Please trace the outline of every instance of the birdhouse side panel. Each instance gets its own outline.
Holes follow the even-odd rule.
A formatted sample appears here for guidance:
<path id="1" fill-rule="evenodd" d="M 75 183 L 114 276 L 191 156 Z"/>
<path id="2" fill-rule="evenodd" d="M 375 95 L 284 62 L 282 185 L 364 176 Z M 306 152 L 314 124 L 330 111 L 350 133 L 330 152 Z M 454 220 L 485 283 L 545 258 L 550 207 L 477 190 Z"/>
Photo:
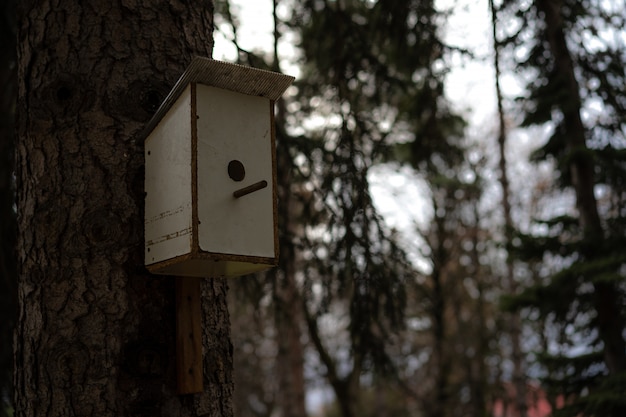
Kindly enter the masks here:
<path id="1" fill-rule="evenodd" d="M 148 137 L 145 144 L 145 261 L 146 265 L 170 259 L 190 252 L 192 243 L 192 218 L 191 121 L 191 91 L 188 87 L 178 99 Z"/>
<path id="2" fill-rule="evenodd" d="M 197 89 L 198 135 L 198 220 L 199 246 L 202 251 L 243 256 L 275 258 L 274 194 L 271 113 L 270 100 L 262 97 L 251 96 L 199 84 Z"/>

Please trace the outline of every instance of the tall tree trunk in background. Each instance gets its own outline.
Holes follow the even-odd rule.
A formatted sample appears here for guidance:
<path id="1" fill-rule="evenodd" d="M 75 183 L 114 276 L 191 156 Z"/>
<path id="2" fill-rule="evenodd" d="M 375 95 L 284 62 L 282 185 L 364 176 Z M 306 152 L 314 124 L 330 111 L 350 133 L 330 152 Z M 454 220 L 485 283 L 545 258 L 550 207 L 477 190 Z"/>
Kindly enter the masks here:
<path id="1" fill-rule="evenodd" d="M 275 333 L 277 349 L 276 364 L 278 387 L 277 404 L 282 411 L 282 417 L 306 417 L 305 400 L 304 361 L 304 349 L 302 341 L 302 325 L 304 321 L 301 308 L 302 304 L 301 297 L 296 280 L 296 268 L 297 256 L 293 240 L 296 235 L 298 226 L 294 218 L 299 207 L 292 193 L 292 160 L 287 146 L 277 146 L 277 165 L 280 203 L 279 208 L 280 252 L 280 269 L 272 271 L 273 279 L 273 303 L 275 326 Z M 277 102 L 277 134 L 279 144 L 281 136 L 284 140 L 283 122 L 284 107 L 282 102 Z"/>
<path id="2" fill-rule="evenodd" d="M 507 170 L 506 150 L 507 132 L 503 103 L 503 97 L 500 82 L 501 73 L 500 66 L 500 49 L 497 37 L 497 19 L 494 1 L 490 0 L 489 4 L 491 13 L 492 35 L 494 53 L 495 85 L 498 115 L 498 131 L 497 138 L 499 155 L 500 183 L 502 190 L 502 207 L 504 218 L 504 239 L 507 246 L 511 243 L 513 236 L 513 224 L 511 216 L 510 193 L 510 188 Z M 515 408 L 521 417 L 527 417 L 527 389 L 523 353 L 521 347 L 521 320 L 519 311 L 507 312 L 508 333 L 511 339 L 511 358 L 513 365 L 512 381 L 515 388 Z M 506 279 L 504 285 L 509 294 L 514 295 L 518 293 L 518 286 L 514 276 L 513 259 L 507 253 L 506 266 Z"/>
<path id="3" fill-rule="evenodd" d="M 479 239 L 479 231 L 474 229 L 470 237 L 472 244 L 470 252 L 471 262 L 474 268 L 473 277 L 476 286 L 477 292 L 475 312 L 477 320 L 476 339 L 475 343 L 476 349 L 476 359 L 467 361 L 469 379 L 471 383 L 470 390 L 472 398 L 473 414 L 476 417 L 487 416 L 488 410 L 487 403 L 490 393 L 488 387 L 490 374 L 487 368 L 487 360 L 489 353 L 489 346 L 490 338 L 488 332 L 488 328 L 486 290 L 488 286 L 486 279 L 489 274 L 483 271 L 482 264 L 480 257 L 481 255 L 478 249 L 481 243 Z M 474 220 L 477 229 L 480 222 L 481 215 L 479 211 L 477 200 L 472 206 L 474 214 Z"/>
<path id="4" fill-rule="evenodd" d="M 300 307 L 297 303 L 301 298 L 295 282 L 294 263 L 287 260 L 287 264 L 282 267 L 274 286 L 274 305 L 276 332 L 276 341 L 278 349 L 276 360 L 276 368 L 278 372 L 278 394 L 276 401 L 282 412 L 282 417 L 306 417 L 305 400 L 304 367 L 304 350 L 301 339 L 302 335 L 301 328 L 302 318 Z M 289 256 L 284 245 L 281 248 L 281 258 Z"/>
<path id="5" fill-rule="evenodd" d="M 292 182 L 291 157 L 287 146 L 277 146 L 277 163 L 279 190 L 281 202 L 279 210 L 280 235 L 280 270 L 274 271 L 273 295 L 275 320 L 276 340 L 278 349 L 276 358 L 276 368 L 278 372 L 278 390 L 277 403 L 281 410 L 284 417 L 306 417 L 305 400 L 304 365 L 304 348 L 302 342 L 302 332 L 301 328 L 303 321 L 301 296 L 296 281 L 296 268 L 297 256 L 293 240 L 298 232 L 294 214 L 298 208 L 291 189 Z M 284 106 L 278 102 L 277 126 L 284 122 L 280 119 L 284 113 Z M 277 127 L 277 134 L 280 140 L 282 129 Z"/>
<path id="6" fill-rule="evenodd" d="M 445 219 L 441 216 L 435 215 L 433 220 L 436 236 L 432 239 L 436 242 L 432 247 L 433 253 L 432 257 L 433 269 L 430 275 L 432 288 L 430 314 L 431 314 L 433 338 L 432 345 L 432 353 L 434 364 L 433 400 L 429 406 L 429 410 L 426 415 L 430 417 L 444 417 L 446 413 L 450 391 L 449 380 L 451 364 L 447 357 L 446 342 L 446 336 L 448 332 L 446 319 L 447 299 L 444 287 L 445 281 L 446 268 L 449 262 L 449 253 L 446 247 L 446 240 Z M 437 213 L 438 203 L 433 200 L 434 213 Z"/>
<path id="7" fill-rule="evenodd" d="M 275 318 L 278 353 L 276 357 L 279 383 L 279 392 L 277 401 L 284 417 L 306 417 L 306 400 L 304 374 L 304 349 L 302 341 L 302 326 L 304 322 L 301 297 L 296 278 L 298 256 L 294 244 L 295 237 L 301 235 L 301 223 L 296 213 L 301 210 L 292 190 L 293 179 L 293 161 L 287 141 L 288 137 L 285 126 L 285 103 L 280 99 L 277 103 L 276 121 L 277 141 L 284 146 L 277 146 L 277 170 L 280 197 L 282 202 L 280 206 L 280 261 L 281 269 L 277 274 L 277 278 L 274 282 Z M 279 23 L 277 12 L 278 0 L 273 0 L 272 6 L 274 30 L 273 57 L 273 70 L 280 73 L 280 59 L 278 53 L 278 43 L 280 38 Z"/>
<path id="8" fill-rule="evenodd" d="M 564 23 L 561 15 L 562 1 L 544 0 L 537 0 L 536 5 L 545 21 L 547 39 L 554 61 L 556 79 L 563 83 L 563 93 L 568 98 L 562 101 L 563 125 L 566 131 L 569 169 L 576 196 L 576 203 L 579 214 L 579 223 L 584 233 L 585 244 L 584 255 L 589 259 L 601 254 L 596 253 L 602 246 L 604 232 L 598 211 L 594 190 L 595 184 L 593 155 L 586 146 L 585 129 L 581 119 L 582 104 L 571 55 L 565 38 Z M 622 335 L 625 325 L 619 293 L 612 282 L 593 282 L 595 292 L 594 299 L 599 335 L 604 344 L 604 360 L 609 371 L 612 375 L 626 370 L 626 344 Z"/>
<path id="9" fill-rule="evenodd" d="M 212 2 L 155 1 L 85 2 L 74 0 L 48 1 L 44 0 L 20 3 L 18 54 L 18 132 L 16 165 L 18 186 L 19 323 L 16 332 L 15 366 L 16 416 L 118 416 L 122 415 L 231 416 L 232 366 L 225 279 L 204 280 L 202 287 L 204 324 L 204 393 L 185 396 L 176 396 L 174 321 L 174 278 L 149 275 L 143 265 L 143 138 L 137 136 L 194 54 L 210 56 L 213 43 Z"/>

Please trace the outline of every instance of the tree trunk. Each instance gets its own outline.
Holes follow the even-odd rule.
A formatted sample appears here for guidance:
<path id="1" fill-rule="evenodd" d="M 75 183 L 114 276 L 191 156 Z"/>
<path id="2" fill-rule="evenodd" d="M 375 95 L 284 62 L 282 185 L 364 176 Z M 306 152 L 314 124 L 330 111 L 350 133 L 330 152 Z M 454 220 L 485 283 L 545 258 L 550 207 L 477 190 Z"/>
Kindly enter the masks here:
<path id="1" fill-rule="evenodd" d="M 467 360 L 469 370 L 468 374 L 470 383 L 470 389 L 472 401 L 473 415 L 479 417 L 488 415 L 487 404 L 487 398 L 490 393 L 488 387 L 490 374 L 487 368 L 487 361 L 490 350 L 490 337 L 488 329 L 486 290 L 489 285 L 487 281 L 488 274 L 484 270 L 480 259 L 481 255 L 478 249 L 481 243 L 479 237 L 480 232 L 477 230 L 471 234 L 472 247 L 470 252 L 472 263 L 474 269 L 473 273 L 475 283 L 478 293 L 475 310 L 478 327 L 476 330 L 476 357 Z M 474 201 L 472 205 L 474 216 L 474 222 L 478 227 L 481 216 L 479 212 L 478 201 Z M 527 417 L 525 416 L 520 413 L 519 417 Z"/>
<path id="2" fill-rule="evenodd" d="M 276 332 L 276 342 L 278 349 L 276 358 L 278 385 L 277 403 L 282 410 L 282 417 L 306 417 L 305 398 L 304 365 L 304 350 L 301 339 L 302 335 L 301 326 L 303 322 L 299 292 L 296 285 L 295 272 L 295 253 L 293 245 L 290 241 L 285 245 L 281 245 L 281 271 L 276 271 L 276 277 L 274 277 L 274 308 Z"/>
<path id="3" fill-rule="evenodd" d="M 494 54 L 495 85 L 499 123 L 497 140 L 499 155 L 500 183 L 502 190 L 502 207 L 504 218 L 504 237 L 506 246 L 511 244 L 513 236 L 513 224 L 511 216 L 510 193 L 510 186 L 507 171 L 506 149 L 507 133 L 503 103 L 503 96 L 500 81 L 501 74 L 500 67 L 500 50 L 497 38 L 497 18 L 494 0 L 489 0 L 490 5 Z M 524 357 L 521 345 L 521 320 L 519 310 L 505 314 L 511 340 L 511 360 L 513 364 L 513 370 L 512 381 L 515 388 L 515 407 L 520 417 L 527 417 L 527 383 L 525 374 Z M 506 275 L 504 284 L 509 294 L 514 295 L 518 293 L 518 286 L 514 276 L 513 258 L 507 253 L 506 266 Z"/>
<path id="4" fill-rule="evenodd" d="M 448 329 L 446 318 L 447 300 L 444 285 L 446 273 L 445 269 L 450 260 L 445 243 L 448 238 L 445 226 L 445 219 L 441 216 L 435 216 L 433 225 L 435 234 L 432 247 L 432 256 L 433 270 L 430 275 L 432 288 L 430 313 L 432 322 L 432 358 L 434 370 L 434 380 L 432 396 L 433 400 L 426 415 L 430 417 L 444 417 L 449 404 L 449 382 L 451 363 L 446 349 Z M 437 212 L 439 205 L 433 198 L 433 206 Z"/>
<path id="5" fill-rule="evenodd" d="M 304 351 L 301 339 L 302 335 L 301 328 L 302 319 L 300 307 L 297 303 L 300 298 L 296 286 L 293 268 L 287 267 L 283 271 L 285 275 L 275 283 L 274 291 L 276 334 L 276 341 L 278 349 L 276 360 L 279 391 L 277 401 L 282 411 L 282 417 L 306 417 L 305 400 L 304 367 Z"/>
<path id="6" fill-rule="evenodd" d="M 567 99 L 561 107 L 568 142 L 569 168 L 576 195 L 576 203 L 579 214 L 579 223 L 584 232 L 585 244 L 585 255 L 588 259 L 597 256 L 596 252 L 602 245 L 604 234 L 594 193 L 594 168 L 593 157 L 586 146 L 585 129 L 580 116 L 582 105 L 578 83 L 575 76 L 573 61 L 565 39 L 564 24 L 561 14 L 562 1 L 537 0 L 536 5 L 545 20 L 547 40 L 554 60 L 557 79 L 562 81 Z M 594 282 L 595 305 L 599 335 L 604 344 L 604 360 L 612 375 L 626 370 L 626 344 L 622 335 L 625 326 L 619 293 L 612 282 Z"/>
<path id="7" fill-rule="evenodd" d="M 203 301 L 204 393 L 185 396 L 176 396 L 174 278 L 149 275 L 143 266 L 143 139 L 138 135 L 194 54 L 210 56 L 213 43 L 212 2 L 157 1 L 83 2 L 75 0 L 38 0 L 20 4 L 18 54 L 18 129 L 16 165 L 18 194 L 19 324 L 16 330 L 15 369 L 16 416 L 146 416 L 165 415 L 188 416 L 231 416 L 232 364 L 225 281 L 221 279 L 204 280 L 202 288 Z"/>
<path id="8" fill-rule="evenodd" d="M 306 401 L 304 371 L 304 348 L 302 340 L 302 326 L 304 322 L 301 297 L 296 280 L 297 264 L 299 255 L 295 249 L 294 238 L 302 234 L 302 223 L 299 214 L 302 210 L 301 204 L 293 193 L 293 164 L 288 143 L 277 147 L 277 171 L 281 204 L 279 208 L 280 252 L 280 270 L 274 270 L 273 287 L 276 339 L 278 350 L 276 358 L 278 385 L 279 390 L 277 401 L 284 417 L 306 417 Z M 284 116 L 286 112 L 284 101 L 279 101 L 277 105 L 276 126 L 278 143 L 285 142 L 286 137 Z M 275 34 L 274 70 L 278 71 L 277 38 L 277 17 L 274 16 Z M 276 13 L 276 3 L 274 3 L 274 14 Z"/>
<path id="9" fill-rule="evenodd" d="M 12 337 L 16 316 L 16 266 L 15 257 L 16 221 L 13 203 L 14 199 L 13 179 L 14 171 L 14 121 L 16 88 L 15 51 L 15 34 L 14 1 L 0 2 L 0 155 L 0 416 L 6 416 L 8 406 L 7 401 L 12 388 Z"/>

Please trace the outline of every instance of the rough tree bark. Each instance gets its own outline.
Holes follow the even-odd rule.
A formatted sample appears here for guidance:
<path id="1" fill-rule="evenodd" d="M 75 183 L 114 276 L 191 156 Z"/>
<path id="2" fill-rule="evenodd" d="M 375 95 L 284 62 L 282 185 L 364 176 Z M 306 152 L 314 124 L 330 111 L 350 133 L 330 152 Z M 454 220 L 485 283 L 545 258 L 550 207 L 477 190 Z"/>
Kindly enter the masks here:
<path id="1" fill-rule="evenodd" d="M 143 267 L 143 139 L 137 136 L 194 54 L 210 56 L 213 45 L 212 1 L 189 2 L 178 0 L 146 2 L 135 0 L 97 2 L 33 0 L 19 5 L 17 170 L 19 226 L 19 323 L 16 331 L 15 368 L 16 416 L 146 416 L 165 415 L 188 416 L 232 416 L 232 357 L 226 301 L 226 283 L 222 278 L 203 281 L 204 345 L 204 393 L 185 396 L 176 396 L 174 348 L 174 278 L 149 275 Z"/>
<path id="2" fill-rule="evenodd" d="M 11 0 L 2 0 L 0 4 L 0 182 L 0 416 L 6 416 L 7 396 L 11 391 L 12 349 L 12 336 L 16 315 L 16 265 L 14 253 L 16 233 L 16 221 L 13 204 L 14 200 L 13 178 L 14 170 L 13 165 L 15 97 L 16 93 L 15 48 L 15 2 Z"/>

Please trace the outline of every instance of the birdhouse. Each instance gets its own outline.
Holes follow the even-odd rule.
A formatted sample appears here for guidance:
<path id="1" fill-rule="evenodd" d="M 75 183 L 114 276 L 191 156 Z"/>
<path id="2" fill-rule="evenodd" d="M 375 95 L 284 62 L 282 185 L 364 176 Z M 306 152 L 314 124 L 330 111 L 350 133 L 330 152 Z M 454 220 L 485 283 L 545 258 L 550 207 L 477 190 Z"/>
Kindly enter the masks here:
<path id="1" fill-rule="evenodd" d="M 267 269 L 277 264 L 278 254 L 274 103 L 292 82 L 294 77 L 205 58 L 195 58 L 176 84 L 146 128 L 145 155 L 145 265 L 151 273 L 197 277 L 238 276 Z"/>

